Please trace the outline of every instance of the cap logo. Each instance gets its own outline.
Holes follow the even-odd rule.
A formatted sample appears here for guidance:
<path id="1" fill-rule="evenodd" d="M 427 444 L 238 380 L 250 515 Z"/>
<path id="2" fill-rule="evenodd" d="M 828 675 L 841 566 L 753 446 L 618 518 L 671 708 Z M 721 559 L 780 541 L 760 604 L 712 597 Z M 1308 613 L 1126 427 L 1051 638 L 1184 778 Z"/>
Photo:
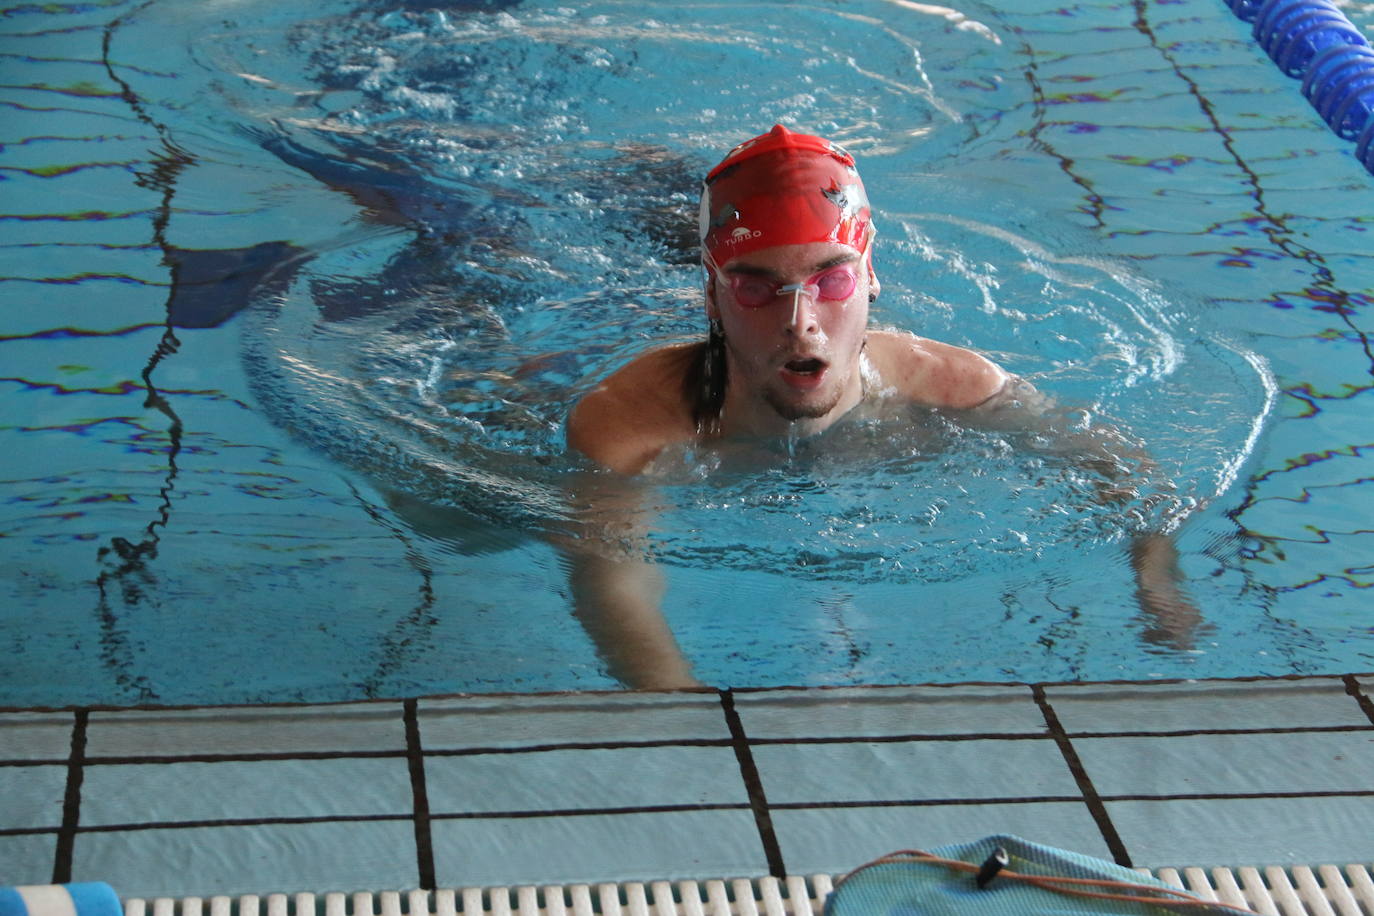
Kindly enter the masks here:
<path id="1" fill-rule="evenodd" d="M 748 240 L 762 237 L 762 231 L 752 230 L 746 227 L 737 227 L 731 232 L 731 236 L 726 240 L 727 244 L 733 245 Z"/>

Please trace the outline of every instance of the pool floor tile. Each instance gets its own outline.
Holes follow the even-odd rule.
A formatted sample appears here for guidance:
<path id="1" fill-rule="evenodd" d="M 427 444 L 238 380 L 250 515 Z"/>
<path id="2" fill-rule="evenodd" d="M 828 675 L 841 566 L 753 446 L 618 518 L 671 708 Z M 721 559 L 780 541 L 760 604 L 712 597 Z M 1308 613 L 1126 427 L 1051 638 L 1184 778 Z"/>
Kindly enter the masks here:
<path id="1" fill-rule="evenodd" d="M 1283 734 L 1210 734 L 1166 737 L 1076 738 L 1072 742 L 1096 790 L 1104 796 L 1123 795 L 1167 796 L 1216 793 L 1233 794 L 1360 791 L 1374 788 L 1374 731 Z"/>
<path id="2" fill-rule="evenodd" d="M 742 723 L 750 739 L 802 737 L 865 737 L 940 734 L 1044 734 L 1046 722 L 1028 687 L 971 685 L 946 687 L 842 688 L 740 692 L 734 699 Z"/>
<path id="3" fill-rule="evenodd" d="M 0 886 L 28 885 L 33 884 L 43 885 L 52 882 L 56 844 L 56 837 L 52 834 L 31 834 L 23 835 L 0 836 Z"/>
<path id="4" fill-rule="evenodd" d="M 726 747 L 653 747 L 637 748 L 559 750 L 528 753 L 428 757 L 425 761 L 427 792 L 432 813 L 516 812 L 677 805 L 748 804 L 748 796 L 733 749 Z"/>
<path id="5" fill-rule="evenodd" d="M 0 713 L 0 733 L 4 740 L 0 742 L 0 760 L 44 760 L 51 761 L 66 760 L 71 754 L 72 733 L 75 720 L 73 713 L 47 712 L 18 712 L 14 713 Z"/>
<path id="6" fill-rule="evenodd" d="M 914 741 L 887 742 L 756 745 L 752 752 L 770 804 L 839 801 L 976 800 L 1003 798 L 1079 797 L 1079 789 L 1055 742 L 1047 739 L 1018 740 Z"/>
<path id="7" fill-rule="evenodd" d="M 525 818 L 435 820 L 432 827 L 437 882 L 442 886 L 576 883 L 606 880 L 612 865 L 618 880 L 668 880 L 709 876 L 748 877 L 768 874 L 768 864 L 755 822 L 749 810 L 716 810 Z"/>
<path id="8" fill-rule="evenodd" d="M 409 820 L 287 824 L 84 832 L 78 835 L 74 846 L 72 881 L 102 880 L 111 884 L 122 897 L 235 895 L 285 891 L 349 891 L 415 887 L 419 883 L 414 828 Z"/>
<path id="9" fill-rule="evenodd" d="M 771 817 L 787 870 L 793 874 L 843 874 L 871 860 L 897 850 L 914 848 L 929 849 L 941 845 L 974 840 L 994 834 L 1009 834 L 1110 860 L 1112 855 L 1086 806 L 1079 802 L 1052 803 L 820 808 L 775 810 Z"/>
<path id="10" fill-rule="evenodd" d="M 425 751 L 486 747 L 514 747 L 565 744 L 701 740 L 728 740 L 730 733 L 716 692 L 697 693 L 546 696 L 420 700 L 417 708 L 422 745 Z"/>
<path id="11" fill-rule="evenodd" d="M 63 809 L 67 780 L 67 767 L 52 765 L 0 766 L 0 828 L 19 829 L 58 827 L 63 823 Z"/>
<path id="12" fill-rule="evenodd" d="M 409 815 L 414 805 L 407 762 L 404 758 L 355 758 L 336 760 L 280 760 L 87 766 L 82 789 L 81 825 L 85 826 L 153 824 L 229 819 L 268 819 L 286 817 L 317 817 L 322 814 L 355 816 L 378 815 Z"/>
<path id="13" fill-rule="evenodd" d="M 1354 861 L 1368 864 L 1371 857 L 1370 824 L 1374 822 L 1374 797 L 1322 797 L 1314 798 L 1257 798 L 1198 801 L 1108 801 L 1105 806 L 1135 865 L 1151 867 L 1194 865 L 1198 866 L 1347 864 Z"/>
<path id="14" fill-rule="evenodd" d="M 401 704 L 381 702 L 300 707 L 242 707 L 211 709 L 92 711 L 87 722 L 85 755 L 89 758 L 133 758 L 170 755 L 251 755 L 291 753 L 348 753 L 406 750 L 405 727 Z"/>
<path id="15" fill-rule="evenodd" d="M 1243 683 L 1227 682 L 1200 682 L 1141 686 L 1116 685 L 1055 686 L 1046 689 L 1046 695 L 1065 730 L 1073 733 L 1293 728 L 1298 727 L 1372 727 L 1358 700 L 1347 694 L 1344 682 L 1335 678 L 1312 678 L 1289 681 Z"/>

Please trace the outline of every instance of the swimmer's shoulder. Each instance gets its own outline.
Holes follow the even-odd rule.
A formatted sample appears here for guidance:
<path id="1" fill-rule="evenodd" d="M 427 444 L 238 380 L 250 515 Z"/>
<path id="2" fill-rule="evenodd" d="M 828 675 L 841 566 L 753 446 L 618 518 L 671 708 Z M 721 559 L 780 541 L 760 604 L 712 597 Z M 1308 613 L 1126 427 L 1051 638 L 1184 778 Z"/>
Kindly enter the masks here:
<path id="1" fill-rule="evenodd" d="M 1001 391 L 1009 378 L 1008 374 L 993 362 L 972 350 L 920 337 L 905 331 L 877 330 L 868 334 L 868 355 L 884 386 L 895 388 L 899 395 L 913 402 L 932 407 L 963 409 L 978 406 Z"/>
<path id="2" fill-rule="evenodd" d="M 605 379 L 574 406 L 567 422 L 568 445 L 601 466 L 626 474 L 637 474 L 666 447 L 695 438 L 697 433 L 684 392 L 684 375 L 702 344 L 681 344 L 654 348 L 640 355 Z"/>

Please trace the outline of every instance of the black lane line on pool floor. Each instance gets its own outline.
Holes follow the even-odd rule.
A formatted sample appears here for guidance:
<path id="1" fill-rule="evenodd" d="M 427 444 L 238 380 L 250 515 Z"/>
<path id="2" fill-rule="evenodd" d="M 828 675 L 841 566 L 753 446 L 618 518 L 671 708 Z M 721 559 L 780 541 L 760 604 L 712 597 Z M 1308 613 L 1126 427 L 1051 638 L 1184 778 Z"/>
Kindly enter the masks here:
<path id="1" fill-rule="evenodd" d="M 413 821 L 417 858 L 417 867 L 419 886 L 427 891 L 436 888 L 436 880 L 429 805 L 423 752 L 419 730 L 417 711 L 417 699 L 404 700 L 404 719 L 410 780 L 413 799 Z"/>
<path id="2" fill-rule="evenodd" d="M 182 821 L 158 821 L 100 824 L 79 827 L 77 835 L 189 829 L 377 823 L 412 821 L 409 814 L 381 814 L 226 818 Z M 456 812 L 430 813 L 429 822 L 472 820 L 487 821 L 690 813 L 708 811 L 746 811 L 753 807 L 746 803 L 702 803 L 649 806 Z M 769 811 L 919 808 L 1053 804 L 1083 804 L 1082 796 L 990 796 L 979 798 L 924 798 L 770 803 Z M 1364 790 L 1312 790 L 1244 792 L 1210 792 L 1159 794 L 1120 794 L 1099 796 L 1102 802 L 1241 802 L 1259 800 L 1374 799 L 1374 789 Z M 60 828 L 0 829 L 0 836 L 56 835 Z"/>
<path id="3" fill-rule="evenodd" d="M 741 720 L 735 707 L 732 691 L 727 689 L 719 691 L 721 705 L 733 742 L 733 748 L 747 793 L 771 877 L 780 879 L 785 878 L 787 874 L 762 782 Z"/>
<path id="4" fill-rule="evenodd" d="M 63 804 L 62 826 L 58 832 L 55 847 L 52 884 L 62 884 L 71 882 L 73 850 L 79 823 L 82 784 L 84 776 L 84 762 L 87 737 L 88 710 L 80 709 L 75 711 Z"/>
<path id="5" fill-rule="evenodd" d="M 1045 720 L 1048 730 L 1055 741 L 1078 786 L 1083 801 L 1087 806 L 1115 862 L 1123 867 L 1133 867 L 1125 845 L 1114 826 L 1103 802 L 1096 790 L 1072 743 L 1047 698 L 1042 685 L 1031 685 L 1032 694 Z"/>
<path id="6" fill-rule="evenodd" d="M 107 755 L 84 755 L 83 767 L 128 765 L 302 761 L 371 760 L 409 758 L 408 750 L 353 750 L 345 751 L 298 751 Z M 544 754 L 542 753 L 590 750 L 628 750 L 660 748 L 722 748 L 734 746 L 731 738 L 714 739 L 669 739 L 642 741 L 566 742 L 508 747 L 492 746 L 423 750 L 425 758 Z M 1045 733 L 1010 732 L 928 733 L 913 732 L 894 735 L 872 735 L 860 734 L 817 737 L 749 738 L 749 746 L 787 746 L 924 743 L 961 743 L 981 741 L 1046 741 Z M 1217 736 L 1328 734 L 1374 731 L 1374 724 L 1364 725 L 1338 725 L 1213 728 L 1065 731 L 1069 739 L 1162 738 Z M 68 766 L 70 757 L 0 759 L 0 767 Z M 1374 723 L 1374 702 L 1362 694 L 1353 694 Z"/>

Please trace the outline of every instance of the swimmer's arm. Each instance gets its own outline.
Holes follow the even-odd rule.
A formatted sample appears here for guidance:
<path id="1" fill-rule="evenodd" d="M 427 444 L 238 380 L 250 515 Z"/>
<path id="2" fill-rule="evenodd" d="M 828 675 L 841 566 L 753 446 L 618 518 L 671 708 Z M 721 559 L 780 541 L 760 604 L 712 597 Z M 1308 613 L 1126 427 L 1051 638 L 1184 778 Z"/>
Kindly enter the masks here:
<path id="1" fill-rule="evenodd" d="M 661 602 L 666 580 L 658 568 L 642 556 L 609 555 L 599 550 L 565 550 L 574 614 L 593 641 L 610 674 L 625 685 L 634 689 L 670 689 L 699 686 L 661 611 Z"/>
<path id="2" fill-rule="evenodd" d="M 1018 376 L 1006 375 L 1001 387 L 985 400 L 961 415 L 977 427 L 1029 434 L 1032 448 L 1043 453 L 1064 456 L 1094 476 L 1100 501 L 1108 503 L 1125 503 L 1137 497 L 1136 483 L 1149 475 L 1156 467 L 1140 443 L 1131 442 L 1119 429 L 1107 424 L 1081 424 L 1071 411 L 1060 408 L 1053 398 L 1037 389 L 1032 383 Z"/>
<path id="3" fill-rule="evenodd" d="M 1025 379 L 1008 373 L 992 361 L 972 350 L 923 338 L 901 331 L 882 330 L 870 332 L 868 352 L 878 375 L 879 388 L 914 404 L 939 409 L 980 428 L 1027 434 L 1037 450 L 1066 457 L 1093 473 L 1094 478 L 1115 481 L 1129 475 L 1128 464 L 1135 461 L 1143 471 L 1149 458 L 1116 430 L 1101 426 L 1078 430 L 1069 428 L 1069 412 L 1057 409 L 1054 401 Z M 1121 502 L 1135 494 L 1099 486 L 1099 499 Z"/>
<path id="4" fill-rule="evenodd" d="M 1037 450 L 1070 458 L 1100 479 L 1117 483 L 1130 476 L 1130 466 L 1134 463 L 1138 475 L 1150 468 L 1149 456 L 1114 429 L 1100 425 L 1083 430 L 1069 429 L 1069 412 L 1058 409 L 1053 399 L 1022 378 L 1011 374 L 974 351 L 896 331 L 879 331 L 871 333 L 872 354 L 883 386 L 890 386 L 909 402 L 949 411 L 974 426 L 1030 435 Z M 1120 502 L 1135 496 L 1128 487 L 1099 486 L 1099 496 L 1105 501 Z"/>
<path id="5" fill-rule="evenodd" d="M 1058 409 L 1053 399 L 1019 376 L 1009 374 L 995 363 L 974 351 L 900 332 L 880 331 L 871 335 L 882 385 L 890 385 L 908 401 L 950 412 L 977 427 L 1030 435 L 1037 450 L 1070 458 L 1100 479 L 1118 482 L 1131 475 L 1130 466 L 1135 465 L 1137 475 L 1149 470 L 1149 457 L 1116 430 L 1100 425 L 1083 430 L 1069 429 L 1069 412 Z M 1134 496 L 1131 491 L 1099 486 L 1100 499 L 1119 502 Z"/>
<path id="6" fill-rule="evenodd" d="M 871 352 L 883 386 L 890 386 L 909 401 L 954 412 L 972 425 L 1026 434 L 1034 448 L 1070 459 L 1089 472 L 1097 483 L 1099 501 L 1122 504 L 1138 498 L 1137 482 L 1151 473 L 1153 465 L 1145 451 L 1113 428 L 1100 425 L 1083 429 L 1070 428 L 1068 413 L 1058 409 L 1053 399 L 1024 379 L 1007 373 L 989 360 L 969 350 L 899 332 L 879 331 L 870 334 Z M 1151 623 L 1144 634 L 1148 641 L 1189 649 L 1203 619 L 1184 589 L 1174 540 L 1166 533 L 1150 532 L 1134 535 L 1129 553 L 1140 608 Z"/>
<path id="7" fill-rule="evenodd" d="M 567 445 L 603 469 L 583 475 L 575 489 L 575 501 L 580 508 L 573 530 L 556 542 L 566 562 L 573 609 L 612 675 L 632 688 L 659 689 L 698 686 L 660 610 L 665 578 L 648 556 L 642 485 L 634 479 L 670 444 L 692 438 L 696 431 L 681 393 L 684 367 L 694 351 L 693 345 L 672 345 L 645 352 L 604 380 L 575 405 L 566 424 Z"/>
<path id="8" fill-rule="evenodd" d="M 681 392 L 683 361 L 690 356 L 691 346 L 676 345 L 650 351 L 615 372 L 580 400 L 571 411 L 566 426 L 567 444 L 599 466 L 626 476 L 637 475 L 669 444 L 689 439 L 696 434 Z"/>
<path id="9" fill-rule="evenodd" d="M 627 476 L 638 474 L 662 450 L 663 442 L 626 419 L 637 408 L 616 391 L 604 385 L 586 395 L 573 409 L 566 424 L 567 444 L 599 466 Z"/>
<path id="10" fill-rule="evenodd" d="M 1137 600 L 1152 625 L 1143 635 L 1147 641 L 1181 650 L 1194 648 L 1196 635 L 1205 621 L 1184 587 L 1177 546 L 1170 535 L 1158 533 L 1137 534 L 1132 540 L 1130 557 L 1137 588 Z"/>
<path id="11" fill-rule="evenodd" d="M 584 474 L 573 484 L 576 517 L 566 532 L 552 539 L 565 564 L 573 613 L 594 644 L 609 674 L 632 689 L 669 689 L 699 686 L 660 609 L 665 586 L 664 576 L 648 556 L 646 532 L 648 525 L 638 482 L 618 473 L 603 471 Z"/>
<path id="12" fill-rule="evenodd" d="M 891 386 L 904 400 L 930 407 L 959 410 L 974 408 L 994 397 L 1002 390 L 1009 378 L 1007 373 L 990 360 L 971 350 L 897 331 L 876 331 L 869 334 L 872 355 L 883 387 Z"/>
<path id="13" fill-rule="evenodd" d="M 1056 409 L 1055 401 L 1024 379 L 1009 375 L 1001 390 L 965 414 L 973 423 L 1000 429 L 1024 431 L 1032 435 L 1040 450 L 1071 457 L 1098 481 L 1098 497 L 1102 502 L 1124 504 L 1138 497 L 1137 481 L 1152 472 L 1154 465 L 1143 448 L 1127 439 L 1119 430 L 1101 425 L 1083 430 L 1068 430 L 1066 413 Z M 1128 554 L 1136 585 L 1137 599 L 1150 624 L 1144 635 L 1148 641 L 1178 649 L 1192 648 L 1203 618 L 1184 587 L 1178 551 L 1172 535 L 1161 532 L 1142 532 L 1133 536 Z"/>

